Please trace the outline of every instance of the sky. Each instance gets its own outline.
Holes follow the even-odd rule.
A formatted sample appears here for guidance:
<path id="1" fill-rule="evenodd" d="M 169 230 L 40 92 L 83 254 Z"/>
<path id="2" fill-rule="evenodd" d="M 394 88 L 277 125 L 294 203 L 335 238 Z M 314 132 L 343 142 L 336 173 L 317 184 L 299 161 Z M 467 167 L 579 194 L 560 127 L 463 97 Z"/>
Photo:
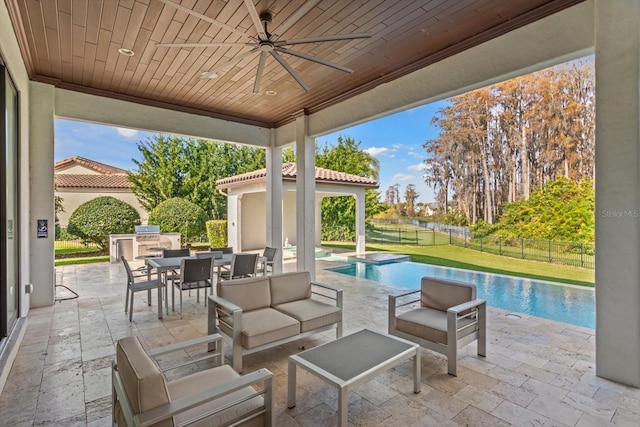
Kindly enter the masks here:
<path id="1" fill-rule="evenodd" d="M 339 136 L 349 137 L 361 143 L 360 147 L 380 161 L 379 189 L 382 201 L 388 187 L 398 183 L 402 197 L 407 184 L 414 184 L 419 195 L 418 202 L 434 202 L 433 191 L 424 184 L 424 162 L 426 155 L 423 145 L 427 140 L 437 138 L 439 129 L 431 125 L 431 119 L 446 101 L 440 101 L 368 122 L 317 138 L 317 142 L 322 147 L 326 143 L 335 144 Z M 75 155 L 131 171 L 136 170 L 132 158 L 142 159 L 137 147 L 138 142 L 157 135 L 157 133 L 108 126 L 92 123 L 60 119 L 55 119 L 55 148 L 54 157 L 56 162 Z"/>

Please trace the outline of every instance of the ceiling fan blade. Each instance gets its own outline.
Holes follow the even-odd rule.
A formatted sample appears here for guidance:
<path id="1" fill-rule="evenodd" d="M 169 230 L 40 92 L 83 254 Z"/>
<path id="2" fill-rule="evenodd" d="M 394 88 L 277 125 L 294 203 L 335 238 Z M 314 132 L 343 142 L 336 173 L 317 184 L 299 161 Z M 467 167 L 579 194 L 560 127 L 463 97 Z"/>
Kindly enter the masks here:
<path id="1" fill-rule="evenodd" d="M 251 19 L 257 31 L 259 38 L 263 40 L 267 40 L 268 38 L 259 15 L 254 5 L 252 0 L 243 0 L 248 10 Z"/>
<path id="2" fill-rule="evenodd" d="M 208 74 L 213 74 L 217 72 L 218 71 L 222 71 L 230 67 L 236 63 L 249 56 L 257 51 L 257 48 L 251 49 L 253 50 L 238 55 L 232 59 L 226 62 L 216 66 L 213 70 L 206 72 Z"/>
<path id="3" fill-rule="evenodd" d="M 305 92 L 309 92 L 310 88 L 306 84 L 287 62 L 275 51 L 271 51 L 270 53 L 285 69 L 298 83 L 302 87 Z"/>
<path id="4" fill-rule="evenodd" d="M 253 89 L 253 93 L 259 93 L 259 90 L 262 77 L 265 64 L 267 56 L 268 53 L 263 51 L 260 56 L 258 67 L 255 80 Z"/>
<path id="5" fill-rule="evenodd" d="M 238 46 L 251 46 L 253 43 L 236 43 L 218 42 L 213 43 L 157 43 L 156 47 L 174 48 L 175 47 L 187 48 L 200 47 L 215 47 Z"/>
<path id="6" fill-rule="evenodd" d="M 283 34 L 285 32 L 307 13 L 317 4 L 318 4 L 320 0 L 308 0 L 303 6 L 298 9 L 283 23 L 276 29 L 276 34 L 279 35 Z"/>
<path id="7" fill-rule="evenodd" d="M 228 25 L 218 21 L 205 15 L 201 14 L 181 5 L 168 0 L 159 0 L 163 3 L 169 6 L 191 15 L 210 23 L 225 29 L 229 31 L 249 39 L 249 36 L 243 32 L 239 30 Z"/>
<path id="8" fill-rule="evenodd" d="M 372 34 L 366 33 L 354 33 L 356 34 L 333 35 L 322 36 L 307 38 L 278 41 L 273 44 L 279 46 L 320 42 L 335 41 L 356 39 L 363 38 L 370 38 Z"/>
<path id="9" fill-rule="evenodd" d="M 338 70 L 343 71 L 349 73 L 353 73 L 354 70 L 344 66 L 310 55 L 300 52 L 293 51 L 289 50 L 279 47 L 275 47 L 276 51 L 298 57 L 323 65 L 334 68 Z"/>

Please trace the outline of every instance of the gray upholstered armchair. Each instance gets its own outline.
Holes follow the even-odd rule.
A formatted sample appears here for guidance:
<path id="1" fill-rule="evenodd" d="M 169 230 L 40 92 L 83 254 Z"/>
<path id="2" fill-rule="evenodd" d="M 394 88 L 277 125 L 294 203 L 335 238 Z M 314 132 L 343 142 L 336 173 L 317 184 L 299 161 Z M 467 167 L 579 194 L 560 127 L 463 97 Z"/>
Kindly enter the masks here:
<path id="1" fill-rule="evenodd" d="M 215 334 L 147 351 L 135 336 L 122 338 L 117 343 L 116 360 L 112 365 L 112 378 L 113 396 L 112 417 L 114 426 L 152 426 L 197 425 L 274 426 L 273 378 L 270 371 L 263 369 L 241 376 L 228 365 L 223 365 L 193 373 L 171 381 L 167 380 L 154 358 L 170 352 L 183 350 L 187 347 L 212 343 L 216 344 L 218 352 L 172 366 L 172 369 L 202 360 L 212 356 L 219 364 L 222 359 L 222 341 L 220 335 Z"/>
<path id="2" fill-rule="evenodd" d="M 486 300 L 476 299 L 476 285 L 429 277 L 423 277 L 421 281 L 421 289 L 403 294 L 389 297 L 388 333 L 415 342 L 428 349 L 446 355 L 448 360 L 448 374 L 455 376 L 457 364 L 457 349 L 477 339 L 477 354 L 486 357 Z M 402 307 L 415 306 L 419 302 L 419 307 L 399 312 Z"/>

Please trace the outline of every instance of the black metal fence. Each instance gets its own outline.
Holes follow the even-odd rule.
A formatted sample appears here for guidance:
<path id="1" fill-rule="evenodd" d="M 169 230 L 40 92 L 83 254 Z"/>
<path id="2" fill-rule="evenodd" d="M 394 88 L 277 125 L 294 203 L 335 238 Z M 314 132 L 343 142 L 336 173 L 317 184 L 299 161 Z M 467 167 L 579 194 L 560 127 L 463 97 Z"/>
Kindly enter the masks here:
<path id="1" fill-rule="evenodd" d="M 374 227 L 367 230 L 366 239 L 371 243 L 427 245 L 447 244 L 454 245 L 502 256 L 560 264 L 595 269 L 595 245 L 582 243 L 547 240 L 518 239 L 487 236 L 472 233 L 468 228 L 424 221 L 403 219 L 376 219 L 372 221 Z"/>

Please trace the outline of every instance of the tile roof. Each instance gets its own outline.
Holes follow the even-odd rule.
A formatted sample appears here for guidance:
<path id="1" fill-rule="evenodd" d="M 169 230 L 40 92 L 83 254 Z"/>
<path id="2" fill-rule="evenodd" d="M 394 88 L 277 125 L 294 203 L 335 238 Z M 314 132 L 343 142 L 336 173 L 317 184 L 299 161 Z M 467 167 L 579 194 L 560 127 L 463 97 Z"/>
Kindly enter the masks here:
<path id="1" fill-rule="evenodd" d="M 112 166 L 92 160 L 88 159 L 78 156 L 74 156 L 55 163 L 54 167 L 54 171 L 70 166 L 74 164 L 77 164 L 96 171 L 97 172 L 108 175 L 113 174 L 128 174 L 128 171 L 123 169 Z"/>
<path id="2" fill-rule="evenodd" d="M 378 184 L 376 180 L 369 178 L 323 168 L 315 167 L 315 174 L 316 183 L 327 183 L 361 187 L 368 188 L 378 188 Z M 249 183 L 266 182 L 266 168 L 242 174 L 229 177 L 216 181 L 216 187 L 220 189 L 241 186 Z M 282 169 L 283 181 L 296 181 L 297 165 L 294 163 L 284 163 Z"/>
<path id="3" fill-rule="evenodd" d="M 66 188 L 94 188 L 117 189 L 130 189 L 133 184 L 128 181 L 128 174 L 107 174 L 103 175 L 87 174 L 55 174 L 55 183 L 58 190 Z"/>

